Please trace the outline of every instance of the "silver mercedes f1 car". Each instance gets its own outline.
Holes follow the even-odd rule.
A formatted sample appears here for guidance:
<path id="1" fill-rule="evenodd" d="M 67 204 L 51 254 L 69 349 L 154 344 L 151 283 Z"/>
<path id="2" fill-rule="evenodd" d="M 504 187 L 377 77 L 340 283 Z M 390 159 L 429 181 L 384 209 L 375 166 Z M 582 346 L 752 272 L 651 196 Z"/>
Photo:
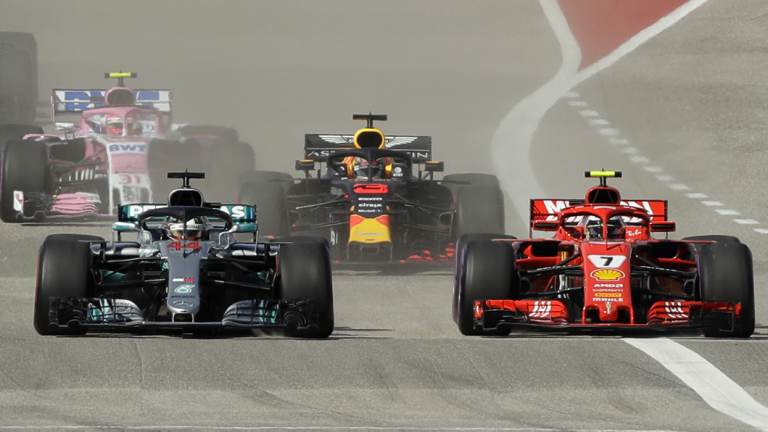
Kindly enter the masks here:
<path id="1" fill-rule="evenodd" d="M 286 241 L 257 242 L 256 210 L 254 206 L 205 202 L 199 190 L 190 187 L 190 179 L 205 177 L 203 173 L 168 173 L 169 178 L 183 179 L 183 186 L 172 191 L 167 204 L 131 204 L 118 206 L 118 222 L 113 224 L 113 240 L 108 242 L 97 236 L 69 234 L 48 235 L 41 248 L 39 256 L 33 324 L 40 334 L 81 334 L 91 331 L 114 332 L 169 331 L 194 333 L 238 329 L 269 328 L 283 329 L 290 336 L 320 338 L 328 337 L 334 329 L 333 300 L 328 245 L 325 240 L 308 237 L 290 238 Z M 137 237 L 129 242 L 122 238 L 129 235 Z"/>

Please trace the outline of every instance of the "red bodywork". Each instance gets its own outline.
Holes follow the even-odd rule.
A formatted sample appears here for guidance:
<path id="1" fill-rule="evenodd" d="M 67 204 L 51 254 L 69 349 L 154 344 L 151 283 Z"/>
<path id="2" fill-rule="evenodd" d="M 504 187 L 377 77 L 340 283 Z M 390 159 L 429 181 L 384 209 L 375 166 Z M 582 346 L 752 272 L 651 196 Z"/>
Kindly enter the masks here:
<path id="1" fill-rule="evenodd" d="M 697 264 L 692 241 L 657 239 L 652 237 L 651 232 L 668 232 L 674 230 L 674 223 L 667 220 L 667 202 L 660 200 L 621 200 L 617 189 L 605 186 L 589 189 L 585 200 L 531 200 L 531 229 L 555 232 L 551 238 L 497 239 L 493 241 L 510 242 L 515 251 L 515 270 L 521 287 L 518 299 L 491 299 L 475 302 L 473 312 L 476 327 L 490 329 L 505 325 L 526 325 L 563 328 L 650 328 L 697 327 L 711 315 L 723 314 L 737 317 L 741 315 L 741 305 L 723 302 L 702 302 L 696 295 Z"/>

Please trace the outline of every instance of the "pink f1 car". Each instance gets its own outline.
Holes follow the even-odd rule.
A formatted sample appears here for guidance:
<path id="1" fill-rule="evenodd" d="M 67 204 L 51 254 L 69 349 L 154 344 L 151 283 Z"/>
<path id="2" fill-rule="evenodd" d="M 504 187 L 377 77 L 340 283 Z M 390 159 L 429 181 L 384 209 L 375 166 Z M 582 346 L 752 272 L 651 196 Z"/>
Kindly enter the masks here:
<path id="1" fill-rule="evenodd" d="M 9 126 L 0 128 L 0 138 L 14 138 L 0 144 L 2 159 L 0 182 L 0 218 L 6 222 L 47 221 L 112 217 L 119 203 L 153 201 L 153 196 L 161 198 L 172 189 L 163 175 L 167 170 L 208 168 L 212 175 L 212 181 L 233 196 L 238 195 L 238 176 L 253 169 L 253 152 L 249 145 L 241 142 L 233 129 L 213 126 L 179 126 L 171 124 L 171 90 L 132 89 L 125 86 L 125 79 L 138 77 L 134 72 L 105 73 L 105 78 L 118 79 L 117 85 L 106 90 L 92 89 L 54 89 L 51 98 L 52 119 L 61 133 L 54 135 L 41 133 L 39 127 Z"/>

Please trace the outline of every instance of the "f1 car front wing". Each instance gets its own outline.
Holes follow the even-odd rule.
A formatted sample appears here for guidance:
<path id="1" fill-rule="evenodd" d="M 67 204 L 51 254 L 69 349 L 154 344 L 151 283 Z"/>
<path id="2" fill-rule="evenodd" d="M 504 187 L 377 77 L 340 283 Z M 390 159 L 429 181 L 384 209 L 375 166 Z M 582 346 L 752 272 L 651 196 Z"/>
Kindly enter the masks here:
<path id="1" fill-rule="evenodd" d="M 743 314 L 741 304 L 722 302 L 688 301 L 684 300 L 656 301 L 649 309 L 644 323 L 569 321 L 569 311 L 564 302 L 557 300 L 486 300 L 475 302 L 473 310 L 474 328 L 491 332 L 504 327 L 526 326 L 543 329 L 566 330 L 615 329 L 622 330 L 661 330 L 687 328 L 700 328 L 716 326 L 724 330 L 733 330 L 735 319 Z"/>
<path id="2" fill-rule="evenodd" d="M 176 331 L 203 329 L 215 329 L 228 330 L 258 328 L 269 328 L 278 329 L 283 328 L 300 329 L 312 327 L 317 321 L 317 314 L 313 305 L 307 301 L 283 301 L 263 299 L 242 300 L 232 304 L 225 311 L 220 321 L 196 321 L 194 316 L 187 314 L 176 314 L 166 321 L 145 319 L 140 308 L 130 300 L 111 298 L 65 298 L 55 297 L 50 299 L 49 323 L 51 328 L 81 328 L 88 331 L 101 332 Z"/>

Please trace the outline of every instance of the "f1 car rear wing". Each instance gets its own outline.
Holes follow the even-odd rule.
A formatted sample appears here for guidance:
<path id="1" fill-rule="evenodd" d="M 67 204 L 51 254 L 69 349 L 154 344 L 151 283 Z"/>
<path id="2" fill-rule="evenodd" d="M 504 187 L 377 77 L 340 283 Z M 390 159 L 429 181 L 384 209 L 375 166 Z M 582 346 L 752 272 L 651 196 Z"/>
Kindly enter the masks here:
<path id="1" fill-rule="evenodd" d="M 78 113 L 89 109 L 98 108 L 104 106 L 105 97 L 107 90 L 103 89 L 53 89 L 51 98 L 53 114 L 72 113 Z M 157 109 L 159 112 L 171 113 L 171 99 L 172 95 L 170 90 L 154 89 L 135 89 L 136 105 Z"/>
<path id="2" fill-rule="evenodd" d="M 257 223 L 256 210 L 254 206 L 242 204 L 216 204 L 218 209 L 228 214 L 232 217 L 233 223 L 238 224 Z M 136 203 L 118 206 L 118 221 L 134 223 L 139 221 L 139 216 L 146 211 L 163 207 L 167 207 L 167 204 L 149 203 Z"/>
<path id="3" fill-rule="evenodd" d="M 353 141 L 355 136 L 346 134 L 305 134 L 305 159 L 316 161 L 323 161 L 327 160 L 328 156 L 337 151 L 348 150 L 354 149 Z M 403 152 L 409 154 L 414 163 L 424 163 L 431 160 L 432 152 L 431 136 L 385 136 L 386 141 L 384 149 Z"/>
<path id="4" fill-rule="evenodd" d="M 582 199 L 530 199 L 530 222 L 532 227 L 535 221 L 555 221 L 558 213 L 566 208 L 583 204 L 585 201 Z M 668 221 L 668 204 L 667 200 L 622 200 L 621 204 L 626 206 L 633 207 L 646 211 L 650 216 L 653 222 Z"/>

